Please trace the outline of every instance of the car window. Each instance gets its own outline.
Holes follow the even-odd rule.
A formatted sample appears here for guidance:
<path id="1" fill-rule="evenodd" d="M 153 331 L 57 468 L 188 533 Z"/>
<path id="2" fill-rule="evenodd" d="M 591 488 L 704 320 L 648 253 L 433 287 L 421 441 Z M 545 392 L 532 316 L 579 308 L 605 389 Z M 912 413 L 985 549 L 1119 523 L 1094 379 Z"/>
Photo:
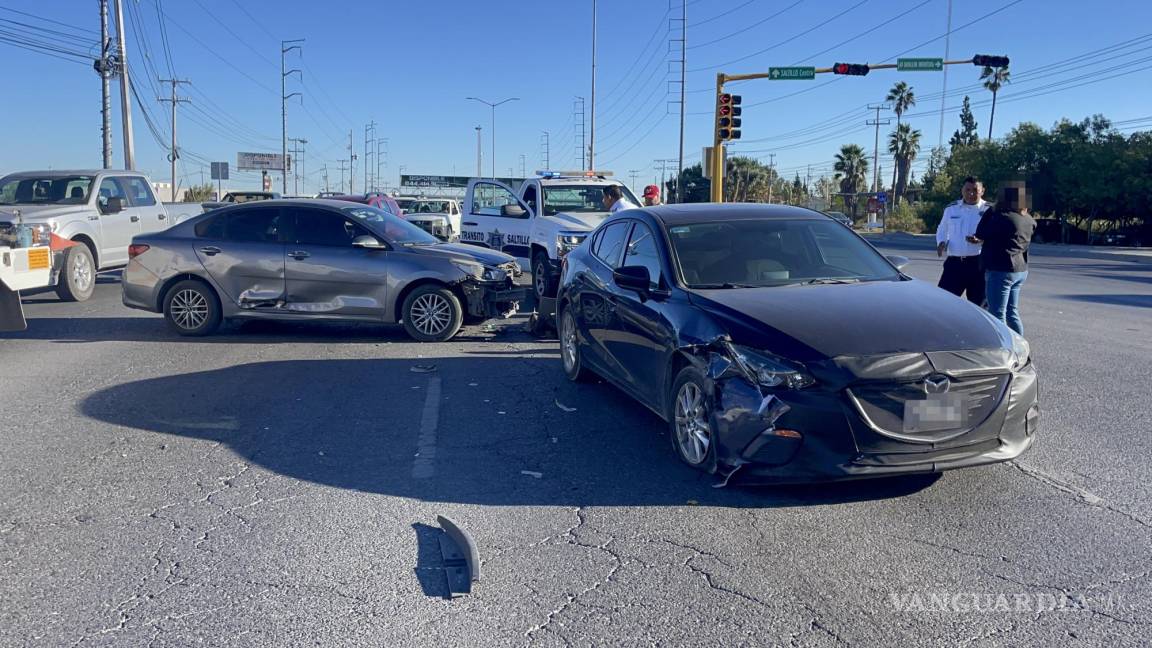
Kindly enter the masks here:
<path id="1" fill-rule="evenodd" d="M 631 226 L 633 221 L 619 221 L 606 227 L 599 237 L 593 254 L 612 269 L 618 268 L 621 254 Z"/>
<path id="2" fill-rule="evenodd" d="M 194 226 L 195 235 L 200 238 L 219 240 L 224 238 L 226 218 L 226 214 L 216 214 L 203 219 Z"/>
<path id="3" fill-rule="evenodd" d="M 131 203 L 136 206 L 151 206 L 156 204 L 156 200 L 149 186 L 142 178 L 136 177 L 122 178 L 122 182 L 126 185 L 126 189 L 131 199 Z"/>
<path id="4" fill-rule="evenodd" d="M 99 203 L 102 207 L 107 205 L 109 199 L 115 197 L 126 200 L 126 194 L 118 178 L 107 177 L 101 181 L 99 189 Z"/>
<path id="5" fill-rule="evenodd" d="M 295 216 L 294 242 L 301 244 L 340 247 L 350 247 L 357 236 L 373 234 L 364 227 L 345 217 L 343 213 L 313 208 L 296 208 L 291 210 Z"/>
<path id="6" fill-rule="evenodd" d="M 625 256 L 620 266 L 641 266 L 647 268 L 651 281 L 650 288 L 655 289 L 660 288 L 662 275 L 662 264 L 659 250 L 657 246 L 651 229 L 643 223 L 637 223 L 634 227 L 630 238 L 625 250 Z"/>
<path id="7" fill-rule="evenodd" d="M 225 229 L 225 237 L 227 241 L 240 242 L 276 243 L 280 241 L 281 225 L 281 210 L 276 207 L 254 207 L 250 208 L 231 210 L 227 215 L 227 221 Z"/>
<path id="8" fill-rule="evenodd" d="M 473 201 L 471 213 L 477 215 L 503 217 L 502 208 L 507 205 L 519 205 L 516 197 L 507 189 L 499 185 L 486 182 L 481 182 L 474 185 L 472 196 Z"/>

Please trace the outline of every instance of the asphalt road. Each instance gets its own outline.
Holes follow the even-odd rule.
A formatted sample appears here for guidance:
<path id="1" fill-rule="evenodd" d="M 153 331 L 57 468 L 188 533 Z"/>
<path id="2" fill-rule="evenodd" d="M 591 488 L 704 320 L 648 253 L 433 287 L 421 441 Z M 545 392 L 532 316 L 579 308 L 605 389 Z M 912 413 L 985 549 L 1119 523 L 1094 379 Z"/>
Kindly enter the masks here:
<path id="1" fill-rule="evenodd" d="M 661 422 L 608 385 L 569 385 L 560 371 L 557 344 L 528 337 L 521 318 L 467 330 L 451 343 L 422 345 L 408 341 L 400 330 L 366 326 L 248 324 L 202 340 L 169 335 L 160 317 L 122 308 L 115 277 L 103 277 L 92 301 L 61 304 L 51 294 L 28 297 L 29 331 L 0 338 L 0 646 L 804 645 L 1146 645 L 1152 633 L 1152 426 L 1148 401 L 1152 359 L 1152 265 L 1038 254 L 1024 292 L 1025 325 L 1042 375 L 1043 424 L 1037 445 L 1017 462 L 921 478 L 782 488 L 711 488 L 712 480 L 677 463 Z M 448 601 L 437 542 L 436 514 L 452 516 L 476 537 L 483 561 L 482 580 L 471 595 Z M 912 246 L 910 273 L 934 282 L 940 269 L 933 252 Z"/>

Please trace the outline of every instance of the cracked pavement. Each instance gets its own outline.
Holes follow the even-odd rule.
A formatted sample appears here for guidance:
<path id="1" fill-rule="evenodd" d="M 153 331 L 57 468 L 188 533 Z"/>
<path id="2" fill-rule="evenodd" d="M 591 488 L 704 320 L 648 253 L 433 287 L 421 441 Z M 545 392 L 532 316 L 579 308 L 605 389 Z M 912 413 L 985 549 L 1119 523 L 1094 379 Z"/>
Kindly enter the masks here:
<path id="1" fill-rule="evenodd" d="M 1146 645 L 1151 634 L 1152 442 L 1146 379 L 1152 371 L 1152 328 L 1145 303 L 1152 303 L 1152 265 L 1060 257 L 1039 251 L 1023 295 L 1025 323 L 1042 376 L 1042 427 L 1036 447 L 1012 463 L 921 478 L 775 488 L 712 488 L 712 480 L 678 464 L 660 421 L 606 384 L 574 385 L 563 380 L 555 341 L 536 341 L 521 330 L 524 318 L 468 329 L 449 344 L 416 345 L 395 328 L 252 323 L 200 341 L 175 338 L 158 317 L 124 309 L 115 275 L 102 277 L 91 302 L 64 305 L 49 294 L 28 296 L 29 332 L 0 335 L 2 416 L 0 473 L 0 646 L 479 646 L 535 646 Z M 483 575 L 470 596 L 449 600 L 428 531 L 439 513 L 450 516 L 470 532 L 479 545 Z M 912 257 L 911 274 L 934 281 L 940 268 L 931 250 L 892 249 Z M 1002 599 L 1028 605 L 1006 612 L 978 602 Z M 414 373 L 413 365 L 436 365 L 435 373 Z"/>

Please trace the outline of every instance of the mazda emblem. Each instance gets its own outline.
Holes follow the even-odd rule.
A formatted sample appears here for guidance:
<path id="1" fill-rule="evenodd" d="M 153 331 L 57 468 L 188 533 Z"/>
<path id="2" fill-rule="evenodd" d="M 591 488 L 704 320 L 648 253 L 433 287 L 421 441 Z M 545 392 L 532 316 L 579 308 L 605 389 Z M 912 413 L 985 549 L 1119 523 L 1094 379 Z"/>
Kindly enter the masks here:
<path id="1" fill-rule="evenodd" d="M 949 391 L 951 384 L 950 379 L 944 375 L 937 374 L 926 377 L 923 384 L 924 390 L 927 395 L 939 394 L 943 394 Z"/>

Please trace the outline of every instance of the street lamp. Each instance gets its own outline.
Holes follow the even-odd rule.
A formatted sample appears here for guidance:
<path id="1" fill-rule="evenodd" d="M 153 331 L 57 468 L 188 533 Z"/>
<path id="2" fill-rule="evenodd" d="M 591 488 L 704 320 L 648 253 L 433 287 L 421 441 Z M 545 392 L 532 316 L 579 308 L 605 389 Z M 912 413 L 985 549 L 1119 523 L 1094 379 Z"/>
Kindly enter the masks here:
<path id="1" fill-rule="evenodd" d="M 489 106 L 492 111 L 492 128 L 491 132 L 492 144 L 491 148 L 492 152 L 491 157 L 492 179 L 495 180 L 495 108 L 507 102 L 519 100 L 520 99 L 515 97 L 505 99 L 501 101 L 494 103 L 475 97 L 467 97 L 466 100 L 474 100 Z"/>

